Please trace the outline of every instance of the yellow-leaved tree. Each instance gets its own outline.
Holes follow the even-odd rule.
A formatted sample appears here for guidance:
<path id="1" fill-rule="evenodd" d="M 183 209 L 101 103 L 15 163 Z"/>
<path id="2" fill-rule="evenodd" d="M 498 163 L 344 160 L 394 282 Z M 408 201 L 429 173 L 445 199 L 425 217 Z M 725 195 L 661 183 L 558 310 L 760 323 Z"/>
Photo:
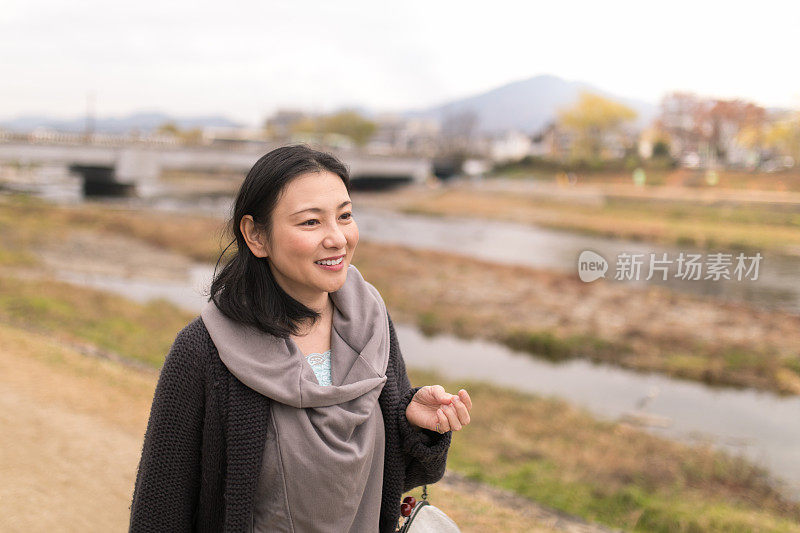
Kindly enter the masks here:
<path id="1" fill-rule="evenodd" d="M 558 128 L 571 132 L 574 138 L 572 145 L 572 156 L 578 159 L 589 159 L 597 161 L 602 158 L 604 148 L 608 148 L 608 143 L 617 142 L 623 126 L 637 117 L 636 111 L 622 104 L 587 91 L 583 91 L 575 104 L 558 112 Z"/>

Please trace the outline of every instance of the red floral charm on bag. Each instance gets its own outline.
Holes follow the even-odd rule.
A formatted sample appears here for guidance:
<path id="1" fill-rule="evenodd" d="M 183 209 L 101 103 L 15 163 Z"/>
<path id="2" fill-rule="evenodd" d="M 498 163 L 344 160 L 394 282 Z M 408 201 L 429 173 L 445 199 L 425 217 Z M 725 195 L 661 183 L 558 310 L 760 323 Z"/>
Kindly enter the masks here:
<path id="1" fill-rule="evenodd" d="M 423 486 L 422 500 L 419 502 L 412 496 L 405 497 L 401 505 L 401 513 L 402 517 L 398 519 L 398 528 L 396 531 L 400 533 L 418 533 L 434 531 L 438 533 L 460 533 L 458 526 L 443 512 L 438 508 L 432 505 L 427 500 L 427 485 Z"/>
<path id="2" fill-rule="evenodd" d="M 416 504 L 416 499 L 412 496 L 407 496 L 403 501 L 401 508 L 401 516 L 408 517 L 411 513 L 413 509 Z"/>

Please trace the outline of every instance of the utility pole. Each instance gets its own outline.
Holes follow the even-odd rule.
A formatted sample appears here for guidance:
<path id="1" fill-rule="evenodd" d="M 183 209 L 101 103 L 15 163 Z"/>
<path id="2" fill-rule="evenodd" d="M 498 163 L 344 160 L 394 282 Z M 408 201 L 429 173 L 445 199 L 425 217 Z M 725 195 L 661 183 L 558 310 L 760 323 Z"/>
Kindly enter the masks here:
<path id="1" fill-rule="evenodd" d="M 85 128 L 85 144 L 91 144 L 95 126 L 94 109 L 94 93 L 90 91 L 87 94 Z"/>

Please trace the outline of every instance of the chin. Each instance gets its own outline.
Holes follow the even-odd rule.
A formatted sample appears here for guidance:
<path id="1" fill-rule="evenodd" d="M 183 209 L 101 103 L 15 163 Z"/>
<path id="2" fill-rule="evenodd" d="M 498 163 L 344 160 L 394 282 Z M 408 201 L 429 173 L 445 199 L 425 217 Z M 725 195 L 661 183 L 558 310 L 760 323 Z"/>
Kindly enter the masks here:
<path id="1" fill-rule="evenodd" d="M 332 291 L 334 291 L 338 290 L 345 284 L 346 278 L 346 272 L 344 272 L 337 278 L 336 282 L 332 284 L 333 286 Z"/>
<path id="2" fill-rule="evenodd" d="M 329 280 L 328 286 L 326 289 L 327 292 L 334 292 L 339 290 L 344 284 L 346 280 L 346 268 L 343 268 L 341 272 L 333 279 Z"/>

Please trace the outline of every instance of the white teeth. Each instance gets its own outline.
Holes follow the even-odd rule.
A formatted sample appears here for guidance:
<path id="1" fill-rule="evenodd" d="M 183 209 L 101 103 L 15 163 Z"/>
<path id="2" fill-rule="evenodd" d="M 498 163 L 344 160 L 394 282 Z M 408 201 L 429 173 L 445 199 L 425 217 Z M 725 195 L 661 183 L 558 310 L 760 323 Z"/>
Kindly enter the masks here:
<path id="1" fill-rule="evenodd" d="M 340 264 L 342 262 L 343 258 L 343 257 L 338 258 L 340 259 L 334 260 L 328 260 L 316 261 L 315 263 L 323 265 L 331 266 Z"/>

